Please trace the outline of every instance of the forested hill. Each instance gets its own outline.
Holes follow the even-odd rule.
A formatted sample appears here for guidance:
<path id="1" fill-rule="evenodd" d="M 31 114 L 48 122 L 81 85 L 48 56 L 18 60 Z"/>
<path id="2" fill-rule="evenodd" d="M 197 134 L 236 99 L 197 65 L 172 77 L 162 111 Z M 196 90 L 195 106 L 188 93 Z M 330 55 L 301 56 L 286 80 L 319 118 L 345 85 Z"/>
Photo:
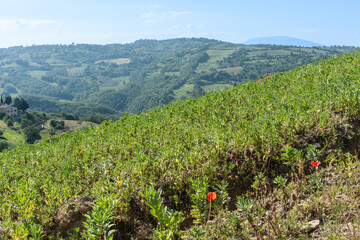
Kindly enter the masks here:
<path id="1" fill-rule="evenodd" d="M 172 101 L 205 94 L 207 92 L 223 89 L 251 80 L 262 74 L 288 70 L 312 62 L 321 58 L 327 58 L 343 52 L 352 51 L 352 48 L 306 48 L 287 46 L 260 45 L 248 46 L 229 43 L 206 39 L 194 39 L 152 40 L 140 40 L 130 44 L 90 45 L 86 44 L 60 45 L 46 45 L 26 47 L 13 47 L 5 49 L 0 49 L 0 94 L 5 95 L 23 95 L 33 110 L 51 112 L 64 111 L 82 116 L 97 113 L 108 115 L 116 115 L 120 112 L 134 112 L 143 111 L 167 104 Z"/>

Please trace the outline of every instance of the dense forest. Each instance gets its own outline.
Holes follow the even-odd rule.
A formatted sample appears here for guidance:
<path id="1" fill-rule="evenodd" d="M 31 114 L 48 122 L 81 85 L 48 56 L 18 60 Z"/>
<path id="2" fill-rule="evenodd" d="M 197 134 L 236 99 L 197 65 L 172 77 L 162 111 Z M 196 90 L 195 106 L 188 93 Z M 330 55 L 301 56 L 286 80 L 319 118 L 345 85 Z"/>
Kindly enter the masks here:
<path id="1" fill-rule="evenodd" d="M 0 50 L 0 93 L 4 95 L 17 95 L 25 98 L 33 110 L 48 112 L 67 112 L 81 116 L 96 114 L 119 117 L 123 111 L 135 113 L 158 107 L 174 101 L 202 95 L 209 92 L 231 87 L 255 79 L 259 75 L 284 71 L 312 62 L 321 58 L 328 58 L 337 54 L 355 50 L 349 47 L 322 47 L 306 48 L 290 46 L 260 45 L 242 45 L 200 38 L 191 39 L 155 40 L 140 40 L 130 44 L 93 45 L 86 44 L 60 45 L 45 45 L 25 47 L 12 47 Z"/>

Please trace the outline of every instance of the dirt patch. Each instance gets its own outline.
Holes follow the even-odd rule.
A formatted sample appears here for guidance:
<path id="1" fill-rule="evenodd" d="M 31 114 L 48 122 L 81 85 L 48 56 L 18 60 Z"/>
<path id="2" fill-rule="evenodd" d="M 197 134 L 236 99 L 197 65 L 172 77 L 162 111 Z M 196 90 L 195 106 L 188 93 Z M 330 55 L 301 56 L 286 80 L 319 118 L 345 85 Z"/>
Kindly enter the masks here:
<path id="1" fill-rule="evenodd" d="M 86 217 L 83 215 L 90 211 L 91 211 L 94 204 L 94 200 L 88 197 L 77 196 L 69 199 L 69 203 L 62 206 L 59 211 L 55 220 L 56 226 L 56 231 L 60 232 L 64 232 L 70 229 L 79 227 L 80 231 L 84 230 L 83 222 L 86 221 Z"/>

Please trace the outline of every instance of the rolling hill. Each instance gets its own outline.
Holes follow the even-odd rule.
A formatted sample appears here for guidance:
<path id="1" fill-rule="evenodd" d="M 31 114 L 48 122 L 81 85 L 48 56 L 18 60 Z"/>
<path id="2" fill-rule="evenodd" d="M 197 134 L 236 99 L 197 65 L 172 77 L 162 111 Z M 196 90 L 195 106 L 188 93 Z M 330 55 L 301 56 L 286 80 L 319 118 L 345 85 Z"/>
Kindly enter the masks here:
<path id="1" fill-rule="evenodd" d="M 99 126 L 48 139 L 37 145 L 19 147 L 11 151 L 5 151 L 0 154 L 0 233 L 3 238 L 22 239 L 26 238 L 73 239 L 152 239 L 270 239 L 281 238 L 285 239 L 356 238 L 360 224 L 359 212 L 360 176 L 360 167 L 358 162 L 360 105 L 360 50 L 325 60 L 321 60 L 287 72 L 258 76 L 258 80 L 196 98 L 179 101 L 138 115 L 128 114 L 115 122 L 104 122 Z"/>
<path id="2" fill-rule="evenodd" d="M 181 100 L 191 97 L 201 96 L 208 92 L 224 89 L 252 80 L 256 80 L 256 76 L 267 73 L 283 72 L 309 63 L 321 58 L 325 59 L 344 52 L 352 51 L 356 48 L 306 48 L 285 46 L 257 45 L 247 46 L 200 38 L 191 39 L 175 39 L 159 41 L 155 40 L 140 40 L 130 44 L 93 45 L 86 44 L 68 45 L 45 45 L 26 47 L 13 47 L 0 50 L 0 94 L 5 95 L 21 95 L 30 105 L 32 110 L 57 113 L 63 111 L 78 115 L 79 117 L 95 114 L 99 114 L 118 117 L 124 112 L 135 113 L 162 106 L 174 101 Z"/>

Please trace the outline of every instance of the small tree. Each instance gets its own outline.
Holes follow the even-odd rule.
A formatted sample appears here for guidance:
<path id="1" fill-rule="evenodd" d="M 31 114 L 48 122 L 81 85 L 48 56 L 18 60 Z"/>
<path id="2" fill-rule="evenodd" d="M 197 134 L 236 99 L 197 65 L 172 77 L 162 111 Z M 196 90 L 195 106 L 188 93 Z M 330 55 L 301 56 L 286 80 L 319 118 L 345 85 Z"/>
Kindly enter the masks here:
<path id="1" fill-rule="evenodd" d="M 14 123 L 12 119 L 7 119 L 5 122 L 8 127 L 13 127 Z"/>
<path id="2" fill-rule="evenodd" d="M 8 113 L 4 112 L 0 111 L 0 120 L 4 120 L 3 119 L 7 114 Z"/>
<path id="3" fill-rule="evenodd" d="M 37 140 L 41 139 L 40 131 L 35 127 L 33 126 L 29 126 L 23 129 L 24 138 L 27 143 L 32 144 Z"/>
<path id="4" fill-rule="evenodd" d="M 4 149 L 8 149 L 9 146 L 7 141 L 3 140 L 0 140 L 0 152 L 4 150 Z"/>
<path id="5" fill-rule="evenodd" d="M 13 126 L 13 117 L 7 114 L 3 117 L 3 121 L 9 126 L 8 122 L 11 122 L 10 126 Z"/>
<path id="6" fill-rule="evenodd" d="M 22 118 L 20 124 L 20 128 L 23 129 L 30 126 L 34 126 L 33 125 L 32 121 L 26 118 Z"/>

